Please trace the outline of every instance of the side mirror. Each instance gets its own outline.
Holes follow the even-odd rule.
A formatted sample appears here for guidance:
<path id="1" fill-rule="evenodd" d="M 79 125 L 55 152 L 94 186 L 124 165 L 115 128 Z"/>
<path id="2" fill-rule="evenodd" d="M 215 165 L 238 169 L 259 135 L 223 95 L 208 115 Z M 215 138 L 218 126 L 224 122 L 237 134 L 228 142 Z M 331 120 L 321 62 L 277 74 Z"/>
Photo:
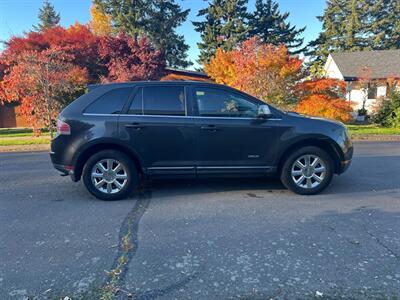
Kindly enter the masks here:
<path id="1" fill-rule="evenodd" d="M 268 118 L 272 116 L 272 114 L 268 105 L 260 105 L 258 109 L 258 112 L 257 116 L 258 118 L 262 118 L 264 119 Z"/>

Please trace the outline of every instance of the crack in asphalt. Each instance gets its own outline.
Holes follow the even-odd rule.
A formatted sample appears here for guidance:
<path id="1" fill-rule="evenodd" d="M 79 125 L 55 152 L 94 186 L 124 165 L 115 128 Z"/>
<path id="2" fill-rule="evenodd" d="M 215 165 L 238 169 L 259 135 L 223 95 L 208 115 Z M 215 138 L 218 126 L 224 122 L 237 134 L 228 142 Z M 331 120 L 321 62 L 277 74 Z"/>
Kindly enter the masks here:
<path id="1" fill-rule="evenodd" d="M 351 239 L 342 234 L 338 233 L 338 236 L 344 240 L 345 241 L 355 246 L 360 246 L 360 242 L 359 241 L 355 239 Z M 321 226 L 331 231 L 333 231 L 337 232 L 337 229 L 331 225 L 329 224 L 322 223 Z"/>
<path id="2" fill-rule="evenodd" d="M 177 289 L 181 289 L 182 288 L 197 276 L 197 272 L 192 274 L 182 279 L 177 282 L 170 285 L 162 289 L 156 289 L 152 291 L 147 291 L 141 294 L 137 294 L 135 298 L 135 299 L 146 300 L 150 300 L 155 299 L 159 297 L 161 297 Z"/>
<path id="3" fill-rule="evenodd" d="M 151 192 L 146 190 L 140 192 L 139 197 L 131 211 L 128 214 L 121 225 L 119 233 L 119 242 L 117 255 L 109 272 L 107 272 L 108 275 L 101 289 L 101 299 L 108 300 L 114 299 L 117 295 L 119 298 L 124 295 L 129 299 L 138 299 L 145 300 L 154 299 L 160 297 L 184 286 L 197 276 L 197 272 L 190 275 L 164 288 L 136 294 L 135 293 L 124 290 L 126 276 L 129 271 L 129 265 L 139 246 L 138 239 L 138 234 L 139 224 L 151 201 Z"/>
<path id="4" fill-rule="evenodd" d="M 117 255 L 115 259 L 102 288 L 102 299 L 112 299 L 115 295 L 125 283 L 126 275 L 129 269 L 129 265 L 138 248 L 138 232 L 140 220 L 146 211 L 150 203 L 151 197 L 151 191 L 141 191 L 137 200 L 132 210 L 128 213 L 120 227 L 118 250 Z"/>
<path id="5" fill-rule="evenodd" d="M 400 260 L 400 255 L 398 254 L 388 246 L 381 241 L 379 237 L 375 235 L 367 229 L 366 225 L 364 222 L 363 227 L 364 231 L 374 240 L 376 241 L 376 243 L 385 249 L 398 260 Z"/>
<path id="6" fill-rule="evenodd" d="M 398 260 L 400 260 L 400 255 L 397 253 L 384 243 L 382 242 L 380 238 L 367 229 L 367 225 L 361 220 L 361 225 L 365 233 L 367 234 L 379 245 L 387 251 Z M 360 246 L 360 242 L 356 240 L 351 240 L 344 236 L 344 240 L 354 245 Z M 336 231 L 336 228 L 328 224 L 322 224 L 322 226 L 332 231 Z M 361 206 L 361 207 L 357 209 L 357 210 L 361 212 L 365 212 L 368 207 L 366 206 Z"/>
<path id="7" fill-rule="evenodd" d="M 368 230 L 367 225 L 363 220 L 362 218 L 361 220 L 362 226 L 365 233 L 367 234 L 379 245 L 387 251 L 398 260 L 400 260 L 400 255 L 393 250 L 391 248 L 381 241 L 381 239 L 370 231 Z M 366 210 L 367 206 L 363 206 L 359 208 L 359 211 L 362 212 L 362 211 L 372 214 L 372 213 Z"/>

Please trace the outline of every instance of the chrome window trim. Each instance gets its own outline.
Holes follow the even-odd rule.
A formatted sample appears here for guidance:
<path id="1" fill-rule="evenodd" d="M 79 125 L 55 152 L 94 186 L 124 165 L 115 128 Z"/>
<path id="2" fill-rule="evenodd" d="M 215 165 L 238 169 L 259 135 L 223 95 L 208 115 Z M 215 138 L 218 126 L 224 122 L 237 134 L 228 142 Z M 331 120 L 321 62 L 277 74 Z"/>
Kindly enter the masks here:
<path id="1" fill-rule="evenodd" d="M 174 167 L 170 166 L 172 167 L 151 167 L 145 168 L 149 171 L 174 170 L 195 170 L 199 171 L 204 170 L 264 170 L 266 171 L 272 169 L 274 168 L 271 166 L 203 166 L 183 167 Z"/>
<path id="2" fill-rule="evenodd" d="M 193 167 L 149 167 L 146 169 L 151 170 L 193 170 L 195 169 L 194 165 Z"/>
<path id="3" fill-rule="evenodd" d="M 228 119 L 226 120 L 232 119 L 253 120 L 257 120 L 257 118 L 253 118 L 233 117 L 218 117 L 198 116 L 192 116 L 188 115 L 184 116 L 162 115 L 148 115 L 128 114 L 107 114 L 87 113 L 83 113 L 83 115 L 92 116 L 110 116 L 131 117 L 152 117 L 173 118 L 184 118 L 205 119 Z M 279 121 L 283 119 L 279 118 L 267 118 L 269 119 L 264 119 L 266 120 L 275 121 Z"/>
<path id="4" fill-rule="evenodd" d="M 117 117 L 121 115 L 122 114 L 110 114 L 94 113 L 82 113 L 82 115 L 87 116 L 115 116 Z"/>
<path id="5" fill-rule="evenodd" d="M 195 168 L 200 169 L 270 169 L 273 167 L 269 166 L 198 166 Z"/>

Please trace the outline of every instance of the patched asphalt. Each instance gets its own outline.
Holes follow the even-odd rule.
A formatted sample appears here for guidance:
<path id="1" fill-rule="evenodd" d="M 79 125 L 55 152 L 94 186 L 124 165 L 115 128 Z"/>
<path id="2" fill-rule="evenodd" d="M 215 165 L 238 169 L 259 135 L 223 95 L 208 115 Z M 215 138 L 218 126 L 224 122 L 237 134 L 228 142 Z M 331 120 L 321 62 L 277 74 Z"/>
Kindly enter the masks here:
<path id="1" fill-rule="evenodd" d="M 81 183 L 73 183 L 66 177 L 61 177 L 53 170 L 47 153 L 0 153 L 0 299 L 20 299 L 26 297 L 41 299 L 55 299 L 67 296 L 74 298 L 97 299 L 117 289 L 116 299 L 324 299 L 348 298 L 359 299 L 400 297 L 400 142 L 360 142 L 355 144 L 355 157 L 348 172 L 334 178 L 332 185 L 322 194 L 310 197 L 295 195 L 284 189 L 277 179 L 233 179 L 192 181 L 182 180 L 150 182 L 129 200 L 110 202 L 97 200 L 88 194 Z"/>

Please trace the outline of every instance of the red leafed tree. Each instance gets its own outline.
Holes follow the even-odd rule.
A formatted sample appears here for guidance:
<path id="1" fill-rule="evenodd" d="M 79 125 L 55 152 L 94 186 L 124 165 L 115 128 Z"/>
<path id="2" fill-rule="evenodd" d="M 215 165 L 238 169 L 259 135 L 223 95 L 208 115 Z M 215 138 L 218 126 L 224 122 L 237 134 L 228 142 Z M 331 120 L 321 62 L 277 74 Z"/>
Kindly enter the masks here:
<path id="1" fill-rule="evenodd" d="M 295 93 L 299 99 L 299 103 L 296 109 L 297 112 L 315 116 L 319 116 L 337 120 L 344 122 L 348 122 L 351 118 L 352 107 L 350 102 L 342 98 L 342 96 L 346 90 L 345 82 L 340 80 L 323 78 L 324 79 L 319 79 L 307 80 L 298 84 L 295 88 Z"/>
<path id="2" fill-rule="evenodd" d="M 7 60 L 9 67 L 16 63 L 20 54 L 26 51 L 36 51 L 40 52 L 55 46 L 62 50 L 65 54 L 70 54 L 72 58 L 71 62 L 75 65 L 88 70 L 89 78 L 92 82 L 98 81 L 99 77 L 106 74 L 106 69 L 99 58 L 98 49 L 99 38 L 91 32 L 88 26 L 77 23 L 68 28 L 64 28 L 60 26 L 52 27 L 40 32 L 33 31 L 25 34 L 23 37 L 13 37 L 6 42 L 6 46 L 1 55 L 1 60 Z"/>
<path id="3" fill-rule="evenodd" d="M 63 103 L 63 96 L 72 94 L 87 83 L 87 70 L 73 64 L 74 57 L 70 54 L 65 53 L 60 47 L 55 46 L 39 52 L 39 51 L 30 50 L 21 52 L 17 58 L 18 63 L 14 63 L 10 68 L 6 70 L 3 80 L 0 83 L 0 100 L 8 102 L 20 101 L 20 111 L 29 118 L 36 133 L 38 133 L 40 127 L 45 126 L 49 128 L 51 136 L 53 136 L 55 121 Z"/>
<path id="4" fill-rule="evenodd" d="M 39 32 L 30 32 L 21 37 L 13 37 L 6 43 L 6 47 L 0 54 L 0 101 L 20 102 L 21 106 L 19 110 L 31 119 L 33 127 L 37 130 L 41 126 L 48 126 L 53 133 L 54 120 L 62 107 L 83 93 L 85 85 L 90 82 L 107 81 L 147 80 L 160 78 L 165 67 L 165 61 L 161 53 L 153 48 L 147 39 L 141 38 L 136 41 L 123 34 L 116 36 L 96 36 L 89 30 L 88 26 L 78 24 L 65 28 L 58 26 Z"/>
<path id="5" fill-rule="evenodd" d="M 108 70 L 108 76 L 104 77 L 102 81 L 109 82 L 116 82 L 159 79 L 162 75 L 165 68 L 165 59 L 160 51 L 156 50 L 144 36 L 136 40 L 121 32 L 118 36 L 108 36 L 101 39 L 99 47 L 99 55 L 103 61 Z"/>
<path id="6" fill-rule="evenodd" d="M 294 104 L 296 100 L 292 92 L 295 85 L 303 76 L 302 67 L 302 60 L 297 57 L 290 54 L 285 46 L 278 46 L 260 43 L 255 37 L 243 42 L 235 49 L 231 51 L 226 51 L 218 49 L 215 56 L 211 59 L 210 63 L 205 65 L 205 69 L 208 75 L 217 82 L 229 85 L 244 91 L 270 103 L 283 107 L 289 107 Z"/>

